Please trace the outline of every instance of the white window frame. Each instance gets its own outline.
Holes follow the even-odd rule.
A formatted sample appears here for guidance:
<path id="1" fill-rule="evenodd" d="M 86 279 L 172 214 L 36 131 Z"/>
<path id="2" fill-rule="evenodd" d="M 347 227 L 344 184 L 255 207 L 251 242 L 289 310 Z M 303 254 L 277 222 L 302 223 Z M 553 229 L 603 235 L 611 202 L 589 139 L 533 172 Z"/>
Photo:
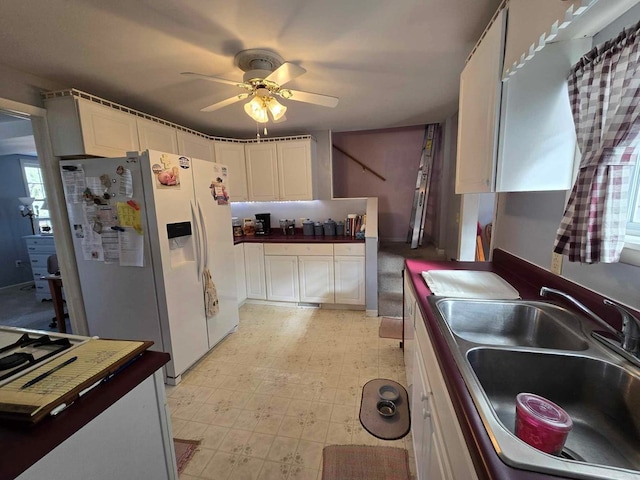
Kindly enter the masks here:
<path id="1" fill-rule="evenodd" d="M 628 221 L 626 231 L 625 242 L 623 250 L 619 262 L 633 265 L 640 266 L 640 222 L 631 222 L 636 206 L 640 200 L 640 158 L 637 158 L 634 174 L 631 183 L 629 193 L 629 200 Z"/>
<path id="2" fill-rule="evenodd" d="M 47 202 L 46 191 L 44 184 L 44 179 L 43 179 L 41 166 L 38 158 L 20 158 L 20 162 L 24 185 L 27 196 L 31 196 L 29 189 L 28 182 L 25 170 L 26 167 L 37 168 L 41 171 L 42 188 L 46 195 L 42 198 L 38 198 L 35 200 Z M 36 234 L 41 232 L 41 227 L 47 225 L 51 227 L 51 220 L 49 216 L 44 217 L 39 214 L 34 219 L 34 227 L 37 227 Z"/>

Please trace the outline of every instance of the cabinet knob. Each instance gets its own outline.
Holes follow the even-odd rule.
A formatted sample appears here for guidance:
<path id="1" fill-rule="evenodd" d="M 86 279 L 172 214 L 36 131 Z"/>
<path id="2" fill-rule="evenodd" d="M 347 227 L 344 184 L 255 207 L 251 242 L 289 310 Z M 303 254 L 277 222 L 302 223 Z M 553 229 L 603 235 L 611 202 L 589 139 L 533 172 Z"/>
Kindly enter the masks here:
<path id="1" fill-rule="evenodd" d="M 423 418 L 426 419 L 430 417 L 431 416 L 430 412 L 423 408 L 422 410 Z"/>
<path id="2" fill-rule="evenodd" d="M 423 402 L 428 400 L 428 394 L 427 394 L 423 392 L 421 395 L 421 401 L 423 401 Z"/>

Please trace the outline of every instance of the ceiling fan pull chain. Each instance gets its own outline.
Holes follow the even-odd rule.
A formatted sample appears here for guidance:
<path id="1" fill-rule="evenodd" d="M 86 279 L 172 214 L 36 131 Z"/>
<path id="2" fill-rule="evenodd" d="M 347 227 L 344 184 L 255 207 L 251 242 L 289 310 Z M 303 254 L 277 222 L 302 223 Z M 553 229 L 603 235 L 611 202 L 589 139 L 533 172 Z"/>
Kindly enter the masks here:
<path id="1" fill-rule="evenodd" d="M 257 143 L 260 143 L 260 139 L 259 126 L 258 122 L 256 122 L 257 141 Z"/>
<path id="2" fill-rule="evenodd" d="M 265 124 L 264 131 L 264 135 L 267 136 L 268 134 L 267 128 Z"/>

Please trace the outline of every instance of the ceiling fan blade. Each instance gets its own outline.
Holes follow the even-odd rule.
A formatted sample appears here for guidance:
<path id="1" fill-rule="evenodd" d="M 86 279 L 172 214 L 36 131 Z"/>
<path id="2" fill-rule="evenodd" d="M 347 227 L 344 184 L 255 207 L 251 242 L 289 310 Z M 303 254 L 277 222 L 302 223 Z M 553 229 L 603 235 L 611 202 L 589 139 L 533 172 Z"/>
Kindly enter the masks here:
<path id="1" fill-rule="evenodd" d="M 251 94 L 240 94 L 211 105 L 200 110 L 202 112 L 211 112 L 227 106 L 249 97 Z"/>
<path id="2" fill-rule="evenodd" d="M 286 93 L 283 95 L 281 91 L 281 96 L 286 99 L 308 103 L 319 105 L 332 108 L 336 107 L 339 101 L 339 98 L 330 96 L 294 90 L 285 89 L 284 92 L 290 92 L 290 96 Z"/>
<path id="3" fill-rule="evenodd" d="M 233 81 L 213 76 L 207 75 L 191 72 L 181 72 L 181 75 L 189 76 L 198 78 L 214 82 L 226 84 L 236 86 L 243 87 L 244 84 L 241 82 Z"/>
<path id="4" fill-rule="evenodd" d="M 307 72 L 305 69 L 299 66 L 289 62 L 285 62 L 279 67 L 266 77 L 266 80 L 273 82 L 281 86 L 298 77 Z"/>

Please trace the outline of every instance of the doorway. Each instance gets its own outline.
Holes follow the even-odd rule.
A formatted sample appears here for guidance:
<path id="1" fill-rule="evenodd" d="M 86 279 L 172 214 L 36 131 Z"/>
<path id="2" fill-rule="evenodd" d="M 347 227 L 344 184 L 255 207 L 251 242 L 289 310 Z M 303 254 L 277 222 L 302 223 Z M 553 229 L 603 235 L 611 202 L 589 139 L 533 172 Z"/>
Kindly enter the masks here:
<path id="1" fill-rule="evenodd" d="M 51 295 L 47 280 L 40 279 L 47 274 L 47 260 L 50 255 L 55 255 L 55 243 L 47 198 L 47 193 L 32 128 L 31 120 L 28 116 L 6 111 L 0 111 L 0 158 L 3 174 L 3 188 L 0 197 L 0 214 L 3 218 L 4 227 L 0 232 L 0 324 L 25 328 L 44 330 L 56 330 Z"/>

